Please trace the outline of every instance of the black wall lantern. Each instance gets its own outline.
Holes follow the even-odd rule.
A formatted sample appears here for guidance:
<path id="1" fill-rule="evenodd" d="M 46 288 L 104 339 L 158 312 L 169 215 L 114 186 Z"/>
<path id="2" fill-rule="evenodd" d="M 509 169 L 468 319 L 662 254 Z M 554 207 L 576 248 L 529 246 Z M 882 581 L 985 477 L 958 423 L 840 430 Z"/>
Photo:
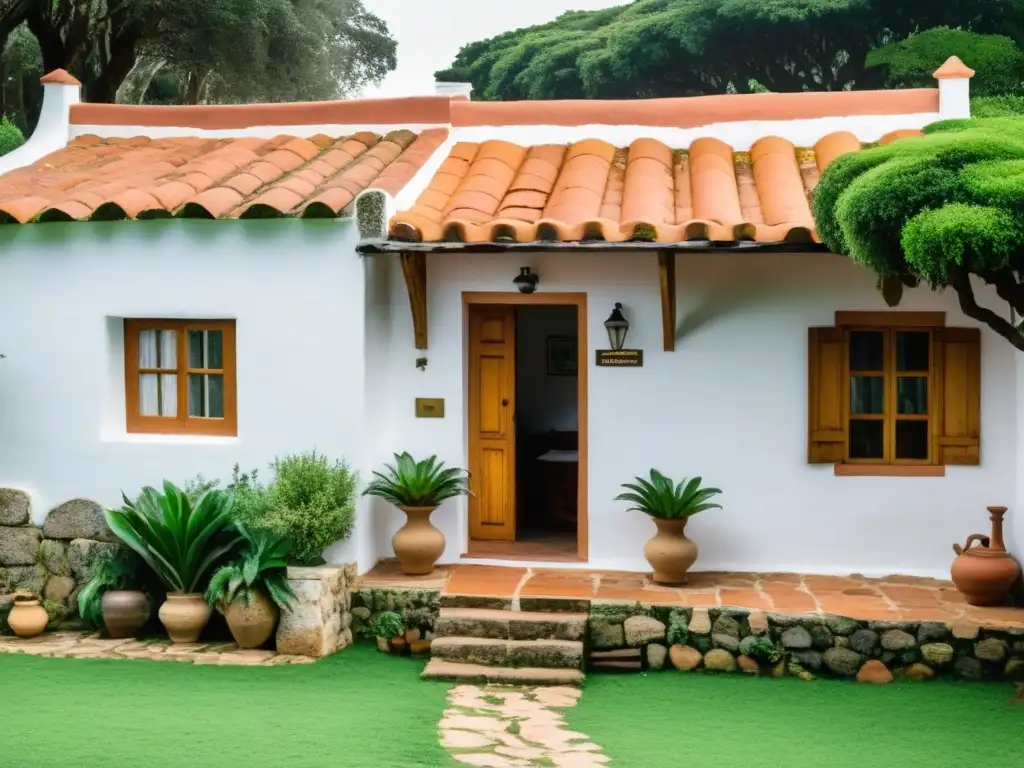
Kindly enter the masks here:
<path id="1" fill-rule="evenodd" d="M 532 272 L 530 267 L 526 266 L 520 268 L 520 274 L 514 278 L 513 282 L 519 291 L 524 294 L 531 294 L 535 292 L 539 279 L 537 275 Z"/>
<path id="2" fill-rule="evenodd" d="M 625 342 L 626 337 L 629 327 L 629 323 L 623 315 L 621 303 L 615 303 L 613 310 L 604 324 L 607 331 L 612 349 L 616 351 L 622 350 Z"/>

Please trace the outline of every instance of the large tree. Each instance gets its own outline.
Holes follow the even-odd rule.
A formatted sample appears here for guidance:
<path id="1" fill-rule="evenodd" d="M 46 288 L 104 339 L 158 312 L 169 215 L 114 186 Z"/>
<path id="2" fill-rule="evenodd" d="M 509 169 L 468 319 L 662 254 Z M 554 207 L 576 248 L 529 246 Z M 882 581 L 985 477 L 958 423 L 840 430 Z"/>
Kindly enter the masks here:
<path id="1" fill-rule="evenodd" d="M 599 11 L 566 13 L 551 23 L 510 32 L 463 47 L 450 69 L 437 73 L 440 79 L 472 81 L 478 98 L 494 100 L 558 98 L 618 98 L 684 95 L 765 88 L 775 91 L 824 90 L 876 87 L 883 83 L 884 72 L 864 67 L 867 53 L 876 47 L 937 25 L 964 26 L 982 32 L 995 32 L 1013 11 L 1010 0 L 910 0 L 902 3 L 891 0 L 637 0 L 633 3 Z"/>
<path id="2" fill-rule="evenodd" d="M 828 167 L 814 193 L 814 212 L 819 233 L 828 247 L 873 270 L 889 289 L 885 296 L 890 303 L 899 302 L 900 286 L 926 282 L 933 290 L 953 289 L 965 314 L 991 327 L 1018 349 L 1024 350 L 1024 334 L 1017 323 L 1024 314 L 1024 122 L 1017 117 L 938 122 L 926 129 L 926 135 L 841 156 Z M 979 281 L 994 287 L 998 300 L 980 300 L 974 289 Z"/>

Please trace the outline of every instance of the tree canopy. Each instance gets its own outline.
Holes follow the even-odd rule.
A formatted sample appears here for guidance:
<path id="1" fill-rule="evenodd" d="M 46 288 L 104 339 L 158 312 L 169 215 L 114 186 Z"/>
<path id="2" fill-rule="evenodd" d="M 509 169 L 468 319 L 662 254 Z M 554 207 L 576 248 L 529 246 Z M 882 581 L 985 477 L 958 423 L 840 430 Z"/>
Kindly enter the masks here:
<path id="1" fill-rule="evenodd" d="M 490 100 L 569 98 L 626 98 L 672 96 L 754 90 L 790 91 L 880 87 L 885 82 L 885 71 L 865 65 L 869 51 L 922 30 L 943 25 L 968 27 L 978 33 L 995 33 L 1017 12 L 1022 0 L 910 0 L 902 3 L 889 0 L 638 0 L 632 3 L 603 10 L 566 13 L 550 23 L 514 31 L 467 45 L 459 52 L 451 68 L 437 73 L 438 79 L 473 82 L 475 97 Z"/>
<path id="2" fill-rule="evenodd" d="M 826 169 L 814 193 L 814 213 L 821 239 L 831 249 L 873 270 L 881 279 L 914 286 L 921 280 L 937 291 L 949 287 L 957 293 L 962 311 L 968 316 L 988 325 L 1019 349 L 1024 350 L 1024 333 L 1011 321 L 1005 307 L 985 306 L 977 300 L 972 276 L 994 287 L 999 299 L 1020 316 L 1024 316 L 1024 122 L 1016 117 L 937 122 L 926 129 L 926 135 L 841 156 Z"/>

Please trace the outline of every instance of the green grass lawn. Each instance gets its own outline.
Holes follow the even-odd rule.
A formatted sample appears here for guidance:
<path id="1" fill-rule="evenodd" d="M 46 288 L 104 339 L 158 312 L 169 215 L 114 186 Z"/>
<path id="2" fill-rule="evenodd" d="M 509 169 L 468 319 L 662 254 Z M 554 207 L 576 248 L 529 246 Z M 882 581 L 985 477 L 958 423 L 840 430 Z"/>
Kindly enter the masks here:
<path id="1" fill-rule="evenodd" d="M 651 768 L 758 768 L 762 766 L 806 766 L 810 768 L 860 768 L 882 766 L 897 768 L 1021 768 L 1024 764 L 1024 704 L 1010 704 L 1013 688 L 1007 684 L 903 683 L 875 686 L 837 681 L 806 681 L 666 672 L 645 675 L 590 675 L 578 705 L 565 711 L 570 727 L 591 737 L 617 765 Z"/>
<path id="2" fill-rule="evenodd" d="M 422 662 L 385 655 L 366 645 L 358 645 L 318 663 L 274 668 L 196 666 L 164 662 L 47 659 L 0 653 L 0 767 L 7 768 L 287 768 L 440 766 L 451 764 L 438 742 L 437 725 L 445 705 L 446 685 L 419 681 Z"/>

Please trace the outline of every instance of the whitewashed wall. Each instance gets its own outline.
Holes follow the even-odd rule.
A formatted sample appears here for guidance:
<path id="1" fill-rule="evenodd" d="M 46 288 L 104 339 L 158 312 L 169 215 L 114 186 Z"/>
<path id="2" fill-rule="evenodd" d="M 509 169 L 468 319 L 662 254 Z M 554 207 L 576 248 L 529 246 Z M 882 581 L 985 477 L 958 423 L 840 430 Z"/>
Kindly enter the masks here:
<path id="1" fill-rule="evenodd" d="M 655 254 L 546 254 L 527 255 L 428 255 L 429 351 L 414 350 L 411 317 L 400 269 L 391 269 L 392 312 L 386 389 L 377 392 L 382 432 L 397 450 L 436 454 L 458 466 L 467 463 L 463 291 L 508 291 L 520 266 L 530 265 L 540 277 L 539 291 L 585 291 L 588 295 L 588 350 L 580 350 L 589 370 L 589 512 L 591 568 L 647 569 L 641 548 L 654 529 L 648 519 L 613 500 L 621 483 L 654 467 L 672 475 L 700 475 L 723 490 L 724 510 L 705 513 L 692 521 L 691 534 L 702 549 L 698 569 L 774 570 L 837 573 L 946 575 L 953 556 L 951 544 L 986 526 L 985 505 L 1024 499 L 1017 485 L 1017 437 L 1014 353 L 1004 340 L 987 331 L 983 333 L 982 467 L 949 467 L 944 478 L 834 477 L 832 467 L 806 464 L 807 327 L 832 324 L 835 310 L 887 310 L 869 273 L 845 259 L 834 255 L 730 253 L 679 255 L 677 270 L 679 310 L 683 329 L 675 353 L 663 352 Z M 643 369 L 594 368 L 593 349 L 608 347 L 603 323 L 616 300 L 622 302 L 631 324 L 627 346 L 645 350 Z M 466 551 L 466 503 L 449 501 L 433 517 L 449 538 L 444 560 L 453 561 Z M 900 310 L 946 310 L 949 325 L 974 325 L 959 313 L 954 297 L 919 289 L 906 294 Z M 378 553 L 390 553 L 389 537 L 401 522 L 401 514 L 381 507 L 376 516 Z M 417 397 L 445 397 L 446 419 L 414 419 L 413 400 Z M 430 360 L 425 372 L 415 370 L 413 360 L 423 354 Z M 1024 525 L 1014 530 L 1018 548 L 1024 552 Z M 396 262 L 395 255 L 368 258 Z"/>
<path id="2" fill-rule="evenodd" d="M 364 262 L 353 252 L 357 234 L 352 222 L 279 220 L 246 222 L 166 221 L 0 226 L 0 354 L 7 356 L 0 361 L 0 486 L 22 487 L 32 493 L 37 522 L 55 504 L 79 495 L 107 504 L 118 504 L 122 489 L 129 493 L 167 478 L 180 483 L 199 473 L 228 480 L 233 464 L 264 471 L 274 456 L 314 448 L 332 457 L 344 457 L 366 476 L 369 458 L 364 390 Z M 236 318 L 239 433 L 236 438 L 127 435 L 124 430 L 123 317 Z M 363 568 L 373 565 L 369 528 L 361 518 L 352 539 L 330 551 L 334 561 L 357 559 Z"/>

